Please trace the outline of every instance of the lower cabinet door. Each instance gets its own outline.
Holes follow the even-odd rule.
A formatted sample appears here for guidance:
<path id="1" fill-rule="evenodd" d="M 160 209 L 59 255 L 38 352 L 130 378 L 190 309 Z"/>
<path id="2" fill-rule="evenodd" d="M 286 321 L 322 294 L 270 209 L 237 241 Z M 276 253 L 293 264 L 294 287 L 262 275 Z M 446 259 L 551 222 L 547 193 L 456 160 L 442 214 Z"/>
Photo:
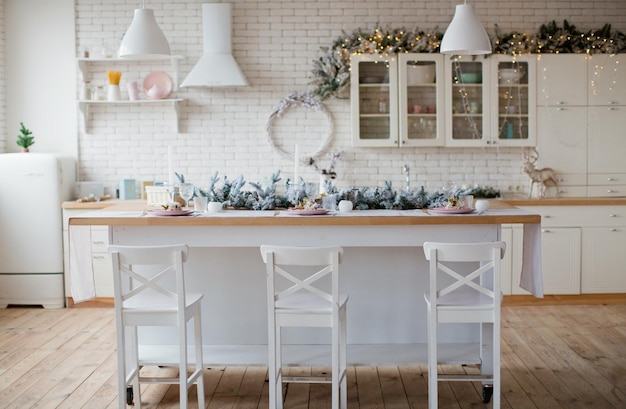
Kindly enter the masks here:
<path id="1" fill-rule="evenodd" d="M 590 227 L 583 229 L 583 244 L 582 249 L 583 256 L 582 293 L 619 293 L 626 292 L 626 275 L 624 253 L 626 246 L 626 227 Z"/>
<path id="2" fill-rule="evenodd" d="M 541 240 L 541 251 L 544 292 L 546 295 L 567 294 L 580 294 L 581 290 L 581 228 L 556 228 L 550 227 L 542 229 Z M 520 268 L 514 270 L 514 279 L 512 285 L 512 294 L 530 294 L 519 286 Z"/>

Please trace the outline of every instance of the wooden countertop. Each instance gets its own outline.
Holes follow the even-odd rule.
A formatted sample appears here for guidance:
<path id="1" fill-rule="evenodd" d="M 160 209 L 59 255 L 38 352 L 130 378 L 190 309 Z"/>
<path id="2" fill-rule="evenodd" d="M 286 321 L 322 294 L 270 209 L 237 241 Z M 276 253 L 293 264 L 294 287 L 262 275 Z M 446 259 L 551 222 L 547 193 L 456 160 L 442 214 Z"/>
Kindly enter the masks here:
<path id="1" fill-rule="evenodd" d="M 345 226 L 374 225 L 464 225 L 524 223 L 540 223 L 540 216 L 513 207 L 499 200 L 490 201 L 492 211 L 482 215 L 429 215 L 420 210 L 374 210 L 354 211 L 347 214 L 338 214 L 334 216 L 313 216 L 309 217 L 283 214 L 284 210 L 261 211 L 245 210 L 231 210 L 213 215 L 209 214 L 196 217 L 152 217 L 148 213 L 149 208 L 144 201 L 128 201 L 115 203 L 94 212 L 70 218 L 70 225 L 146 226 Z"/>
<path id="2" fill-rule="evenodd" d="M 494 202 L 501 202 L 513 206 L 581 206 L 604 205 L 626 205 L 626 197 L 596 197 L 592 198 L 582 197 L 577 198 L 560 198 L 530 199 L 522 198 L 516 199 L 508 198 L 491 200 L 492 206 Z M 112 199 L 98 202 L 89 202 L 79 203 L 75 201 L 67 201 L 62 203 L 62 208 L 72 210 L 80 210 L 101 209 L 117 205 L 142 205 L 147 208 L 145 200 L 130 200 L 126 201 L 117 199 Z"/>

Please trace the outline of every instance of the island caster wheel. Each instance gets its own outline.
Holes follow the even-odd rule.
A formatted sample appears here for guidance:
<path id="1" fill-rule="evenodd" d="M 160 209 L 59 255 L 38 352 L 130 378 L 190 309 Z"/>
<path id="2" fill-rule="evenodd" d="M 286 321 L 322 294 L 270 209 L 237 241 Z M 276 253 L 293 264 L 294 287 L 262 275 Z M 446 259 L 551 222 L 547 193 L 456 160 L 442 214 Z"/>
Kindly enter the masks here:
<path id="1" fill-rule="evenodd" d="M 127 387 L 126 392 L 126 404 L 129 405 L 134 405 L 134 394 L 132 386 L 131 387 Z"/>
<path id="2" fill-rule="evenodd" d="M 493 394 L 493 386 L 485 385 L 484 387 L 483 385 L 482 396 L 482 400 L 485 404 L 489 403 Z"/>

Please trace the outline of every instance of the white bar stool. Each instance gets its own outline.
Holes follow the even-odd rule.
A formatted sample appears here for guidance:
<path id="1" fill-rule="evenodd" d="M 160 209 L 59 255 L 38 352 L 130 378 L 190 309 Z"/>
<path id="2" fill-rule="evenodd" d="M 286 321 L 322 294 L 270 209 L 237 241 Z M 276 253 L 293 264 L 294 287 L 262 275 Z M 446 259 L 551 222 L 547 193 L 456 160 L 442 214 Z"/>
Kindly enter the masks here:
<path id="1" fill-rule="evenodd" d="M 428 322 L 428 383 L 429 409 L 436 409 L 438 405 L 437 381 L 481 381 L 483 385 L 483 402 L 488 403 L 493 393 L 493 409 L 500 409 L 500 306 L 502 297 L 500 289 L 500 261 L 504 255 L 506 247 L 505 242 L 461 243 L 442 243 L 426 242 L 423 247 L 425 256 L 429 263 L 429 275 L 430 279 L 429 292 L 424 295 L 427 304 Z M 437 373 L 438 360 L 437 347 L 437 323 L 481 323 L 481 347 L 485 342 L 483 330 L 488 331 L 486 324 L 492 327 L 492 357 L 481 355 L 482 360 L 492 360 L 493 374 L 485 374 L 481 365 L 481 375 L 462 374 L 458 375 Z M 479 267 L 468 274 L 461 271 L 456 263 L 479 262 Z"/>
<path id="2" fill-rule="evenodd" d="M 113 263 L 115 308 L 117 337 L 119 409 L 125 409 L 127 403 L 141 409 L 140 383 L 180 384 L 180 408 L 187 409 L 188 397 L 188 390 L 195 382 L 197 386 L 198 406 L 204 409 L 204 397 L 201 316 L 201 304 L 202 294 L 189 294 L 185 293 L 184 264 L 187 258 L 188 248 L 185 244 L 168 246 L 108 246 Z M 178 359 L 179 373 L 178 377 L 145 377 L 140 375 L 137 332 L 138 326 L 172 326 L 177 328 L 179 343 Z M 194 323 L 195 355 L 195 370 L 188 376 L 188 361 L 187 324 L 192 318 Z M 175 290 L 170 290 L 166 283 L 168 279 Z"/>
<path id="3" fill-rule="evenodd" d="M 294 382 L 332 383 L 332 409 L 347 409 L 347 364 L 346 307 L 348 295 L 339 293 L 339 267 L 343 254 L 343 249 L 337 246 L 327 247 L 285 247 L 264 245 L 260 248 L 263 260 L 266 264 L 268 312 L 269 382 L 269 409 L 283 409 L 282 383 Z M 330 327 L 332 334 L 332 360 L 331 377 L 302 377 L 293 378 L 282 375 L 282 355 L 281 332 L 282 327 Z M 330 278 L 330 290 L 321 289 L 324 277 Z M 314 271 L 309 268 L 302 272 L 301 266 L 313 267 Z"/>

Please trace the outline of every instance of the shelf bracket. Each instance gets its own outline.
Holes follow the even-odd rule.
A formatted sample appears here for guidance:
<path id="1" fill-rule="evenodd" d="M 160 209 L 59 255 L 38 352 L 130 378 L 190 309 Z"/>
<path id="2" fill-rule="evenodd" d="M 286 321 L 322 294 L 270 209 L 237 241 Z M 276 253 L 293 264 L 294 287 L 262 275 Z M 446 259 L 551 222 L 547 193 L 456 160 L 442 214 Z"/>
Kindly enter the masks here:
<path id="1" fill-rule="evenodd" d="M 175 116 L 174 128 L 177 134 L 178 133 L 180 132 L 179 110 L 179 101 L 177 100 L 172 101 Z"/>
<path id="2" fill-rule="evenodd" d="M 78 102 L 78 107 L 80 115 L 81 127 L 84 133 L 88 133 L 87 130 L 88 123 L 89 119 L 89 104 L 85 102 L 81 101 Z"/>

